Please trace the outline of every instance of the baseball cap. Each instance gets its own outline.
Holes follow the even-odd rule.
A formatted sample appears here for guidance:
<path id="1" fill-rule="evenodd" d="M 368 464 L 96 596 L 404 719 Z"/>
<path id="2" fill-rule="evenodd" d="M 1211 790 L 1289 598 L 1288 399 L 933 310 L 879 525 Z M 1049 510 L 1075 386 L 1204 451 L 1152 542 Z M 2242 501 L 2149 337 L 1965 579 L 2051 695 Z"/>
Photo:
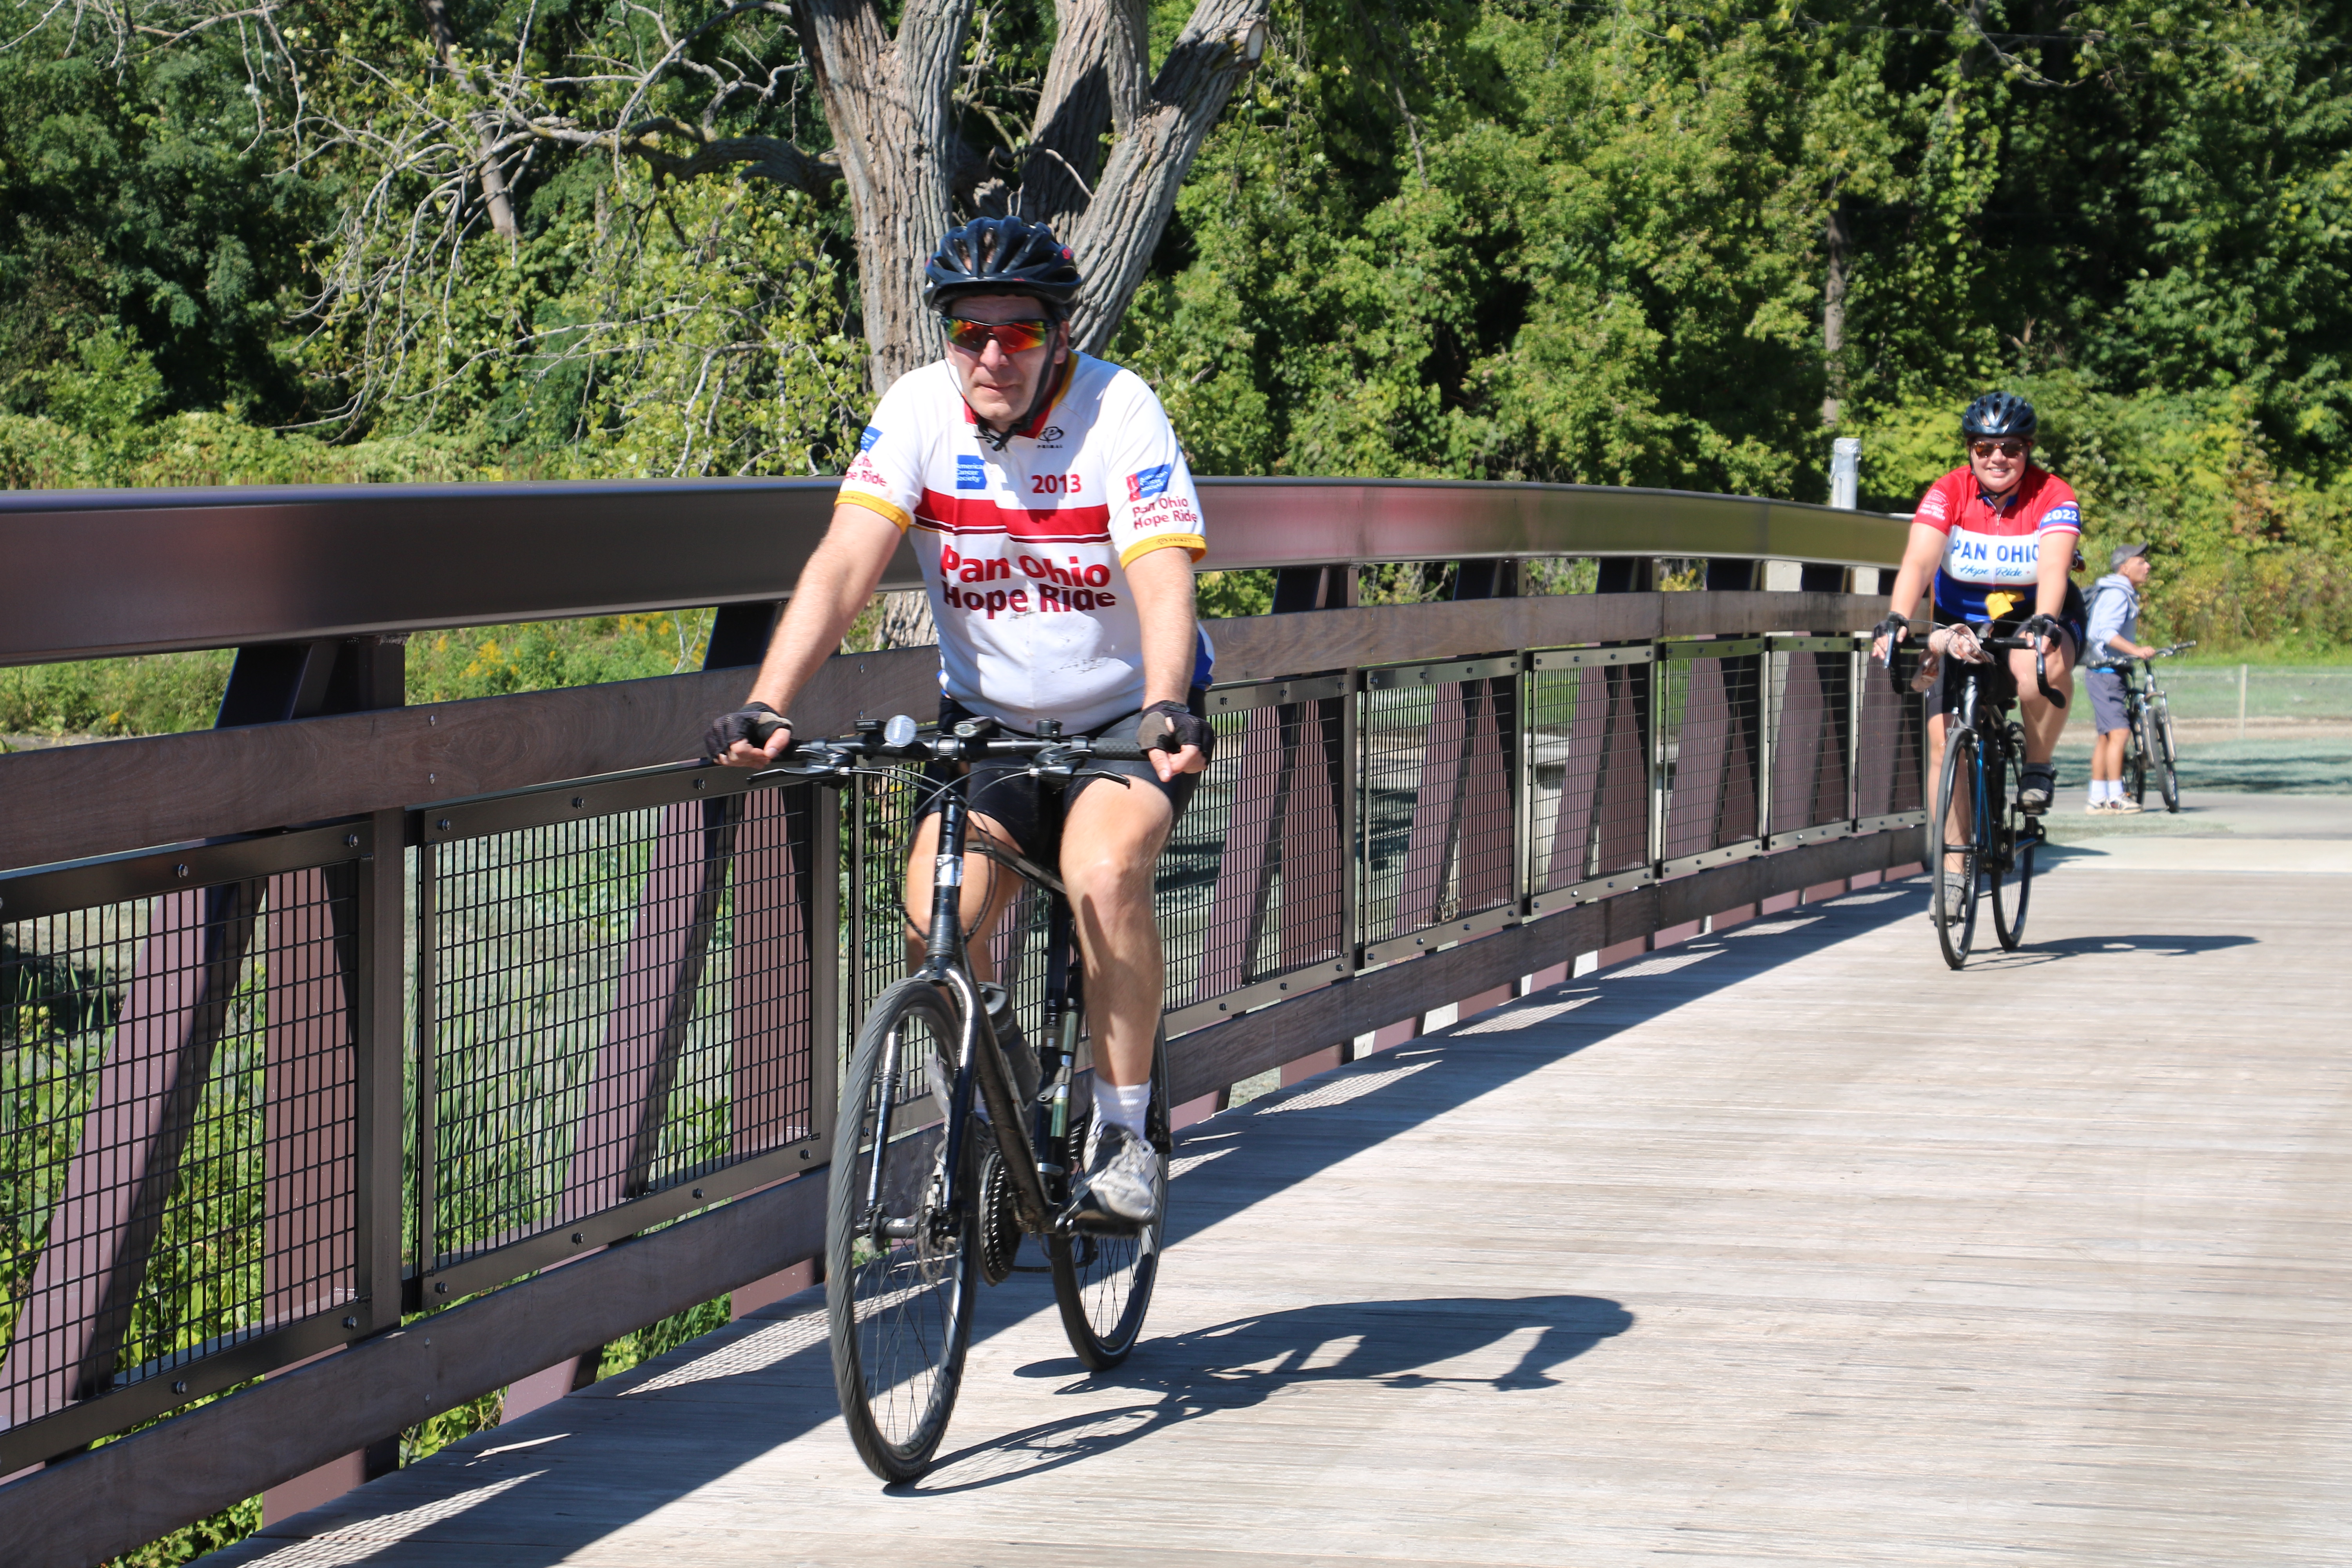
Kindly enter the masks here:
<path id="1" fill-rule="evenodd" d="M 2127 560 L 2136 555 L 2145 555 L 2150 547 L 2147 542 L 2119 545 L 2112 551 L 2110 560 L 2110 571 L 2117 570 Z"/>

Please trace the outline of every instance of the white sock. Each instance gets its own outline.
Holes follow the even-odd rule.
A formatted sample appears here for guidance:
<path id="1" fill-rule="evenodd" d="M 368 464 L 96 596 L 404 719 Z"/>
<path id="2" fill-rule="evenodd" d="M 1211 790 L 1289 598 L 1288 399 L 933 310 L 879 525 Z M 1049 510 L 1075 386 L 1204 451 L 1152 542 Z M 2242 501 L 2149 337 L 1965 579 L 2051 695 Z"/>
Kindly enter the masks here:
<path id="1" fill-rule="evenodd" d="M 1111 1086 L 1098 1076 L 1094 1079 L 1093 1090 L 1097 1125 L 1119 1125 L 1139 1137 L 1144 1136 L 1151 1090 L 1150 1082 L 1130 1086 Z"/>
<path id="2" fill-rule="evenodd" d="M 2090 781 L 2088 787 L 2088 804 L 2098 805 L 2105 801 L 2108 781 L 2095 778 Z"/>
<path id="3" fill-rule="evenodd" d="M 2120 779 L 2098 780 L 2095 786 L 2099 792 L 2098 798 L 2103 801 L 2110 801 L 2121 798 L 2123 794 Z"/>

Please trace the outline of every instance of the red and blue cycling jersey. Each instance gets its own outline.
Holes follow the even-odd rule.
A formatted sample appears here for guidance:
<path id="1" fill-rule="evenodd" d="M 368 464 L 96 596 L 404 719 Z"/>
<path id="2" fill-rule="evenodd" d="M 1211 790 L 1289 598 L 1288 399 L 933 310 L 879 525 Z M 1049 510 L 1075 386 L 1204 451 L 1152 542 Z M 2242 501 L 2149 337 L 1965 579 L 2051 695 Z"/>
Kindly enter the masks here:
<path id="1" fill-rule="evenodd" d="M 2011 618 L 2033 609 L 2042 539 L 2051 535 L 2065 535 L 2058 548 L 2070 552 L 2082 526 L 2076 495 L 2063 480 L 2030 463 L 2019 486 L 2005 499 L 1986 496 L 1969 468 L 1955 468 L 1929 488 L 1911 519 L 1947 535 L 1946 552 L 1935 579 L 1934 600 L 1938 619 L 1980 623 Z"/>

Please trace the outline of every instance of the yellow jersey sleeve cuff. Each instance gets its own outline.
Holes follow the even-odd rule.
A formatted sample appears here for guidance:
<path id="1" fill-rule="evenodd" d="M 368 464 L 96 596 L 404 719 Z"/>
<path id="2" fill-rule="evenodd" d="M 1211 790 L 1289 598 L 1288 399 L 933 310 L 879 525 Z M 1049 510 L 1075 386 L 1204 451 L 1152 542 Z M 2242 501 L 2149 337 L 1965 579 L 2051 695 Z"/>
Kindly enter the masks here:
<path id="1" fill-rule="evenodd" d="M 1160 549 L 1181 546 L 1188 550 L 1192 561 L 1197 562 L 1204 558 L 1206 552 L 1205 537 L 1195 534 L 1166 533 L 1150 536 L 1130 546 L 1121 553 L 1120 563 L 1123 568 L 1140 557 Z"/>
<path id="2" fill-rule="evenodd" d="M 866 508 L 888 519 L 903 532 L 909 529 L 912 520 L 909 514 L 887 500 L 864 492 L 845 488 L 837 494 L 836 505 L 852 505 Z"/>

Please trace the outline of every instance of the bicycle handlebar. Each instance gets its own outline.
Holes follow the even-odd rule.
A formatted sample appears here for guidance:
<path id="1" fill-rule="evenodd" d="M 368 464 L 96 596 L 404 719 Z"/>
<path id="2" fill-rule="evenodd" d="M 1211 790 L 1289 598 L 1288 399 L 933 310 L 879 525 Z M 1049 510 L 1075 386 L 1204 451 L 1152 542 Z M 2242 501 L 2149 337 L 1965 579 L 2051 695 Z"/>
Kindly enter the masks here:
<path id="1" fill-rule="evenodd" d="M 1048 766 L 1082 765 L 1088 762 L 1140 762 L 1147 751 L 1129 737 L 1076 735 L 1035 737 L 997 734 L 961 735 L 953 732 L 926 736 L 917 733 L 913 719 L 899 714 L 887 724 L 862 728 L 857 733 L 795 745 L 788 754 L 793 761 L 778 764 L 793 772 L 840 773 L 863 761 L 890 759 L 906 762 L 970 761 L 991 756 L 1024 756 L 1038 759 Z M 763 743 L 783 726 L 782 720 L 765 720 L 758 724 L 754 743 Z M 1172 753 L 1181 749 L 1171 733 L 1159 749 Z"/>

